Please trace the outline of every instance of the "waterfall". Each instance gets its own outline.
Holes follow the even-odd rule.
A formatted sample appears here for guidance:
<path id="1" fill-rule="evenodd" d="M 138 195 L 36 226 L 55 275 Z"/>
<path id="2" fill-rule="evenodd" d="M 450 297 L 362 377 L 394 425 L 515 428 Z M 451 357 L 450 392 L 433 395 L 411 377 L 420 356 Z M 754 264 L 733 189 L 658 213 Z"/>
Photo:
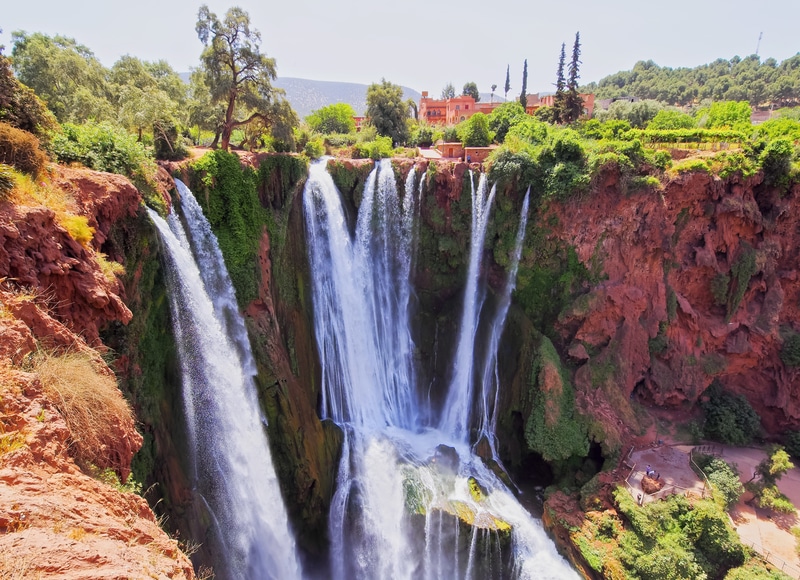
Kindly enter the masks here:
<path id="1" fill-rule="evenodd" d="M 469 262 L 456 355 L 453 365 L 453 375 L 449 388 L 440 428 L 460 440 L 467 440 L 469 429 L 469 416 L 472 403 L 474 382 L 473 365 L 476 333 L 485 295 L 485 288 L 479 284 L 479 280 L 486 230 L 491 207 L 495 193 L 494 185 L 489 191 L 486 175 L 481 173 L 477 190 L 474 185 L 474 179 L 471 179 L 472 221 Z"/>
<path id="2" fill-rule="evenodd" d="M 521 214 L 514 247 L 506 280 L 500 295 L 496 312 L 492 320 L 489 343 L 485 353 L 482 378 L 477 402 L 478 420 L 478 433 L 477 442 L 483 440 L 487 442 L 494 462 L 500 463 L 496 448 L 496 426 L 498 406 L 499 384 L 499 370 L 497 364 L 497 355 L 500 341 L 511 302 L 511 295 L 516 285 L 516 279 L 527 223 L 530 191 L 529 187 L 523 200 Z"/>
<path id="3" fill-rule="evenodd" d="M 312 286 L 315 332 L 322 371 L 322 413 L 341 426 L 345 436 L 329 520 L 331 543 L 330 574 L 334 579 L 545 578 L 578 578 L 545 534 L 540 522 L 532 518 L 497 476 L 472 452 L 466 440 L 468 404 L 448 418 L 439 430 L 425 426 L 422 420 L 433 415 L 428 402 L 419 399 L 411 320 L 414 315 L 411 269 L 414 259 L 421 184 L 415 189 L 416 174 L 409 175 L 401 199 L 389 160 L 380 161 L 369 175 L 355 219 L 350 219 L 323 160 L 311 166 L 303 197 Z M 473 375 L 474 342 L 483 296 L 477 280 L 489 210 L 495 192 L 482 177 L 474 192 L 473 242 L 467 286 L 471 304 L 463 317 L 461 334 L 472 338 L 461 355 L 469 376 Z"/>
<path id="4" fill-rule="evenodd" d="M 272 463 L 263 420 L 260 415 L 253 379 L 255 365 L 243 321 L 237 310 L 234 292 L 218 246 L 207 222 L 188 188 L 178 182 L 188 234 L 174 211 L 166 221 L 151 210 L 147 210 L 162 239 L 173 328 L 179 353 L 194 493 L 209 513 L 213 535 L 212 545 L 217 578 L 293 579 L 301 577 L 294 541 Z"/>

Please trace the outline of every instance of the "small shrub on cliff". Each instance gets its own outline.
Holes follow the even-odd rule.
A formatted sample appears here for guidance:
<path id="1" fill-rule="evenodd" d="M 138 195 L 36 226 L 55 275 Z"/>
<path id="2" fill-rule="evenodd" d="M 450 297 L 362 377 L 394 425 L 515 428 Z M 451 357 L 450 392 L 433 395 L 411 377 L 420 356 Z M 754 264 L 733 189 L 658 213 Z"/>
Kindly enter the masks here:
<path id="1" fill-rule="evenodd" d="M 713 277 L 710 282 L 710 290 L 714 299 L 714 303 L 719 306 L 724 306 L 727 304 L 728 290 L 730 282 L 730 278 L 728 274 L 720 272 Z"/>
<path id="2" fill-rule="evenodd" d="M 353 158 L 367 158 L 375 160 L 391 157 L 393 153 L 392 141 L 390 137 L 386 137 L 378 136 L 372 141 L 357 143 L 354 147 Z"/>
<path id="3" fill-rule="evenodd" d="M 792 457 L 796 459 L 800 459 L 800 431 L 788 431 L 784 436 L 784 448 L 790 455 Z"/>
<path id="4" fill-rule="evenodd" d="M 47 156 L 40 148 L 39 140 L 32 134 L 5 123 L 0 122 L 0 162 L 14 167 L 20 171 L 35 176 L 41 173 L 47 161 Z"/>
<path id="5" fill-rule="evenodd" d="M 708 400 L 701 405 L 705 415 L 704 433 L 707 438 L 733 445 L 746 445 L 760 432 L 760 418 L 744 396 L 727 392 L 723 390 L 719 382 L 715 380 L 708 389 L 706 393 Z"/>
<path id="6" fill-rule="evenodd" d="M 13 188 L 14 188 L 15 182 L 13 171 L 9 165 L 4 164 L 0 164 L 0 202 L 6 199 Z"/>
<path id="7" fill-rule="evenodd" d="M 102 369 L 89 353 L 77 352 L 60 355 L 41 351 L 33 357 L 31 370 L 37 373 L 44 389 L 46 398 L 51 402 L 66 421 L 70 433 L 69 442 L 71 454 L 79 465 L 87 468 L 92 464 L 102 469 L 111 468 L 119 473 L 128 467 L 120 464 L 120 456 L 115 450 L 119 448 L 120 442 L 116 440 L 122 432 L 135 431 L 135 420 L 131 408 L 119 390 L 115 378 L 108 369 Z"/>
<path id="8" fill-rule="evenodd" d="M 780 357 L 786 366 L 794 368 L 796 367 L 800 367 L 800 333 L 790 332 L 785 338 L 781 348 Z"/>
<path id="9" fill-rule="evenodd" d="M 88 220 L 85 216 L 77 215 L 69 215 L 63 217 L 60 221 L 72 238 L 85 247 L 88 247 L 94 235 L 94 229 L 88 225 Z"/>

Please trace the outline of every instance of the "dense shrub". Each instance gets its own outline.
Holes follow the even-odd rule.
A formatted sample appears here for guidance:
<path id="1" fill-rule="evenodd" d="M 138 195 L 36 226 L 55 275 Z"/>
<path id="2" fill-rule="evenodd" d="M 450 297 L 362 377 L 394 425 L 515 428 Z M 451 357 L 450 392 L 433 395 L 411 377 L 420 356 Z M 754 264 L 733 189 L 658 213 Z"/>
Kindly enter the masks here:
<path id="1" fill-rule="evenodd" d="M 106 123 L 91 122 L 81 125 L 76 125 L 67 123 L 62 126 L 62 132 L 55 135 L 50 145 L 50 151 L 60 163 L 79 163 L 91 169 L 131 176 L 139 174 L 143 175 L 156 169 L 152 159 L 141 143 L 131 134 L 122 128 Z"/>
<path id="2" fill-rule="evenodd" d="M 304 152 L 309 158 L 314 159 L 321 157 L 325 154 L 325 148 L 324 143 L 322 138 L 317 137 L 309 140 L 306 144 L 304 148 Z"/>
<path id="3" fill-rule="evenodd" d="M 516 101 L 510 101 L 502 104 L 493 110 L 489 116 L 489 129 L 495 133 L 495 138 L 498 143 L 502 143 L 511 127 L 512 127 L 528 118 L 521 104 Z"/>
<path id="4" fill-rule="evenodd" d="M 746 445 L 757 435 L 760 429 L 760 418 L 744 396 L 727 392 L 723 390 L 719 382 L 715 380 L 706 392 L 708 400 L 701 405 L 705 415 L 704 434 L 708 438 L 732 445 Z"/>
<path id="5" fill-rule="evenodd" d="M 379 136 L 373 141 L 358 143 L 354 146 L 353 158 L 368 158 L 376 160 L 391 157 L 394 152 L 391 137 Z"/>
<path id="6" fill-rule="evenodd" d="M 763 170 L 766 183 L 777 186 L 784 186 L 788 184 L 791 162 L 794 155 L 794 149 L 792 143 L 788 138 L 782 137 L 768 143 L 761 154 L 760 161 Z"/>
<path id="7" fill-rule="evenodd" d="M 695 120 L 692 116 L 677 110 L 663 109 L 659 111 L 647 125 L 646 128 L 652 130 L 663 130 L 686 129 L 692 129 L 695 125 Z"/>
<path id="8" fill-rule="evenodd" d="M 800 367 L 800 334 L 792 331 L 784 339 L 780 354 L 781 359 L 787 367 Z"/>
<path id="9" fill-rule="evenodd" d="M 731 465 L 719 458 L 710 455 L 696 454 L 694 458 L 695 463 L 702 469 L 718 494 L 723 507 L 727 509 L 736 503 L 744 491 L 744 487 L 740 479 L 738 471 L 735 466 Z"/>
<path id="10" fill-rule="evenodd" d="M 487 147 L 491 142 L 491 136 L 489 128 L 488 117 L 482 113 L 476 113 L 469 118 L 465 123 L 461 131 L 461 136 L 462 142 L 465 147 Z"/>
<path id="11" fill-rule="evenodd" d="M 47 161 L 47 156 L 40 148 L 39 140 L 31 133 L 14 127 L 8 124 L 0 122 L 0 163 L 12 166 L 20 171 L 34 176 L 39 174 Z"/>

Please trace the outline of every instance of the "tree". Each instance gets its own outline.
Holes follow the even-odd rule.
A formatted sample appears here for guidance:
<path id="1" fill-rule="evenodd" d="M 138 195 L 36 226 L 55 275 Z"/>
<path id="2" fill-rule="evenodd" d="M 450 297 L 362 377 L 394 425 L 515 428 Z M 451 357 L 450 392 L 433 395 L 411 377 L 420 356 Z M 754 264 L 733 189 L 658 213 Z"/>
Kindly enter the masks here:
<path id="1" fill-rule="evenodd" d="M 557 79 L 555 84 L 556 90 L 553 102 L 553 118 L 556 123 L 561 123 L 563 119 L 565 110 L 565 92 L 566 84 L 564 75 L 565 57 L 565 44 L 562 43 L 557 71 Z"/>
<path id="2" fill-rule="evenodd" d="M 35 134 L 41 141 L 57 124 L 53 115 L 31 89 L 18 81 L 13 74 L 10 60 L 0 53 L 0 120 L 22 130 Z"/>
<path id="3" fill-rule="evenodd" d="M 312 112 L 305 120 L 313 130 L 323 134 L 340 133 L 350 133 L 355 131 L 355 122 L 353 118 L 355 116 L 355 112 L 351 105 L 344 103 L 338 103 L 325 106 Z"/>
<path id="4" fill-rule="evenodd" d="M 208 87 L 205 68 L 201 67 L 193 71 L 190 77 L 190 82 L 188 108 L 188 123 L 197 130 L 196 144 L 200 145 L 200 131 L 210 131 L 214 133 L 214 137 L 211 147 L 216 148 L 220 137 L 225 116 L 225 107 L 223 103 L 213 102 Z"/>
<path id="5" fill-rule="evenodd" d="M 507 71 L 506 78 L 504 86 L 504 99 L 507 100 L 507 95 L 511 88 L 510 83 L 510 65 L 507 65 Z"/>
<path id="6" fill-rule="evenodd" d="M 480 101 L 480 94 L 476 82 L 467 82 L 463 87 L 462 91 L 462 95 L 467 96 L 472 96 L 476 103 Z"/>
<path id="7" fill-rule="evenodd" d="M 526 116 L 525 111 L 518 102 L 512 101 L 501 104 L 493 110 L 489 116 L 489 129 L 495 132 L 495 139 L 501 144 L 504 140 L 506 135 L 510 128 L 523 120 Z"/>
<path id="8" fill-rule="evenodd" d="M 442 90 L 441 95 L 441 99 L 445 100 L 455 97 L 455 89 L 452 83 L 448 82 Z"/>
<path id="9" fill-rule="evenodd" d="M 17 30 L 12 35 L 14 46 L 12 53 L 12 64 L 19 81 L 31 88 L 46 104 L 60 122 L 83 122 L 89 119 L 109 120 L 115 117 L 107 78 L 108 72 L 87 47 L 79 44 L 73 39 L 61 36 L 50 37 L 40 33 L 29 34 Z"/>
<path id="10" fill-rule="evenodd" d="M 403 98 L 403 92 L 401 87 L 382 79 L 380 83 L 374 83 L 367 88 L 367 117 L 370 124 L 375 127 L 379 134 L 390 137 L 394 144 L 405 143 L 409 136 L 408 122 L 409 118 L 409 108 Z"/>
<path id="11" fill-rule="evenodd" d="M 257 120 L 269 127 L 271 106 L 279 93 L 270 83 L 276 76 L 275 60 L 260 52 L 261 35 L 257 30 L 251 29 L 248 13 L 237 6 L 230 8 L 221 22 L 206 4 L 199 9 L 196 31 L 200 40 L 205 46 L 201 58 L 205 70 L 212 103 L 225 103 L 225 114 L 222 122 L 221 149 L 228 151 L 232 130 Z M 237 116 L 237 108 L 245 114 L 241 118 Z"/>
<path id="12" fill-rule="evenodd" d="M 524 64 L 522 82 L 522 87 L 519 101 L 523 108 L 526 109 L 527 105 L 527 59 L 525 59 Z"/>
<path id="13" fill-rule="evenodd" d="M 583 112 L 583 101 L 578 91 L 579 66 L 581 61 L 579 60 L 580 54 L 580 35 L 577 31 L 573 48 L 571 60 L 568 69 L 567 91 L 564 100 L 563 121 L 568 124 L 577 120 Z"/>
<path id="14" fill-rule="evenodd" d="M 491 136 L 489 126 L 488 117 L 482 113 L 475 113 L 464 123 L 464 127 L 461 133 L 461 139 L 464 147 L 487 147 L 491 142 Z"/>

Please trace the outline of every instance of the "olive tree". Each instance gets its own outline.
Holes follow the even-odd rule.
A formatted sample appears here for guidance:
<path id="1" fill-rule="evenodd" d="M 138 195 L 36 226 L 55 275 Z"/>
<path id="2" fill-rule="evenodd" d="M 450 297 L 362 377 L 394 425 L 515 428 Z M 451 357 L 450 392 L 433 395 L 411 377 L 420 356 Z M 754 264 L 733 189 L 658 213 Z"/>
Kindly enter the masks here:
<path id="1" fill-rule="evenodd" d="M 201 56 L 201 61 L 205 70 L 205 78 L 213 103 L 225 104 L 225 111 L 221 126 L 221 148 L 228 151 L 231 135 L 234 129 L 258 120 L 266 125 L 270 124 L 273 103 L 281 92 L 270 84 L 276 77 L 276 61 L 261 53 L 261 34 L 251 27 L 248 13 L 239 7 L 230 8 L 222 21 L 205 5 L 199 9 L 196 31 L 200 40 L 205 46 Z"/>

